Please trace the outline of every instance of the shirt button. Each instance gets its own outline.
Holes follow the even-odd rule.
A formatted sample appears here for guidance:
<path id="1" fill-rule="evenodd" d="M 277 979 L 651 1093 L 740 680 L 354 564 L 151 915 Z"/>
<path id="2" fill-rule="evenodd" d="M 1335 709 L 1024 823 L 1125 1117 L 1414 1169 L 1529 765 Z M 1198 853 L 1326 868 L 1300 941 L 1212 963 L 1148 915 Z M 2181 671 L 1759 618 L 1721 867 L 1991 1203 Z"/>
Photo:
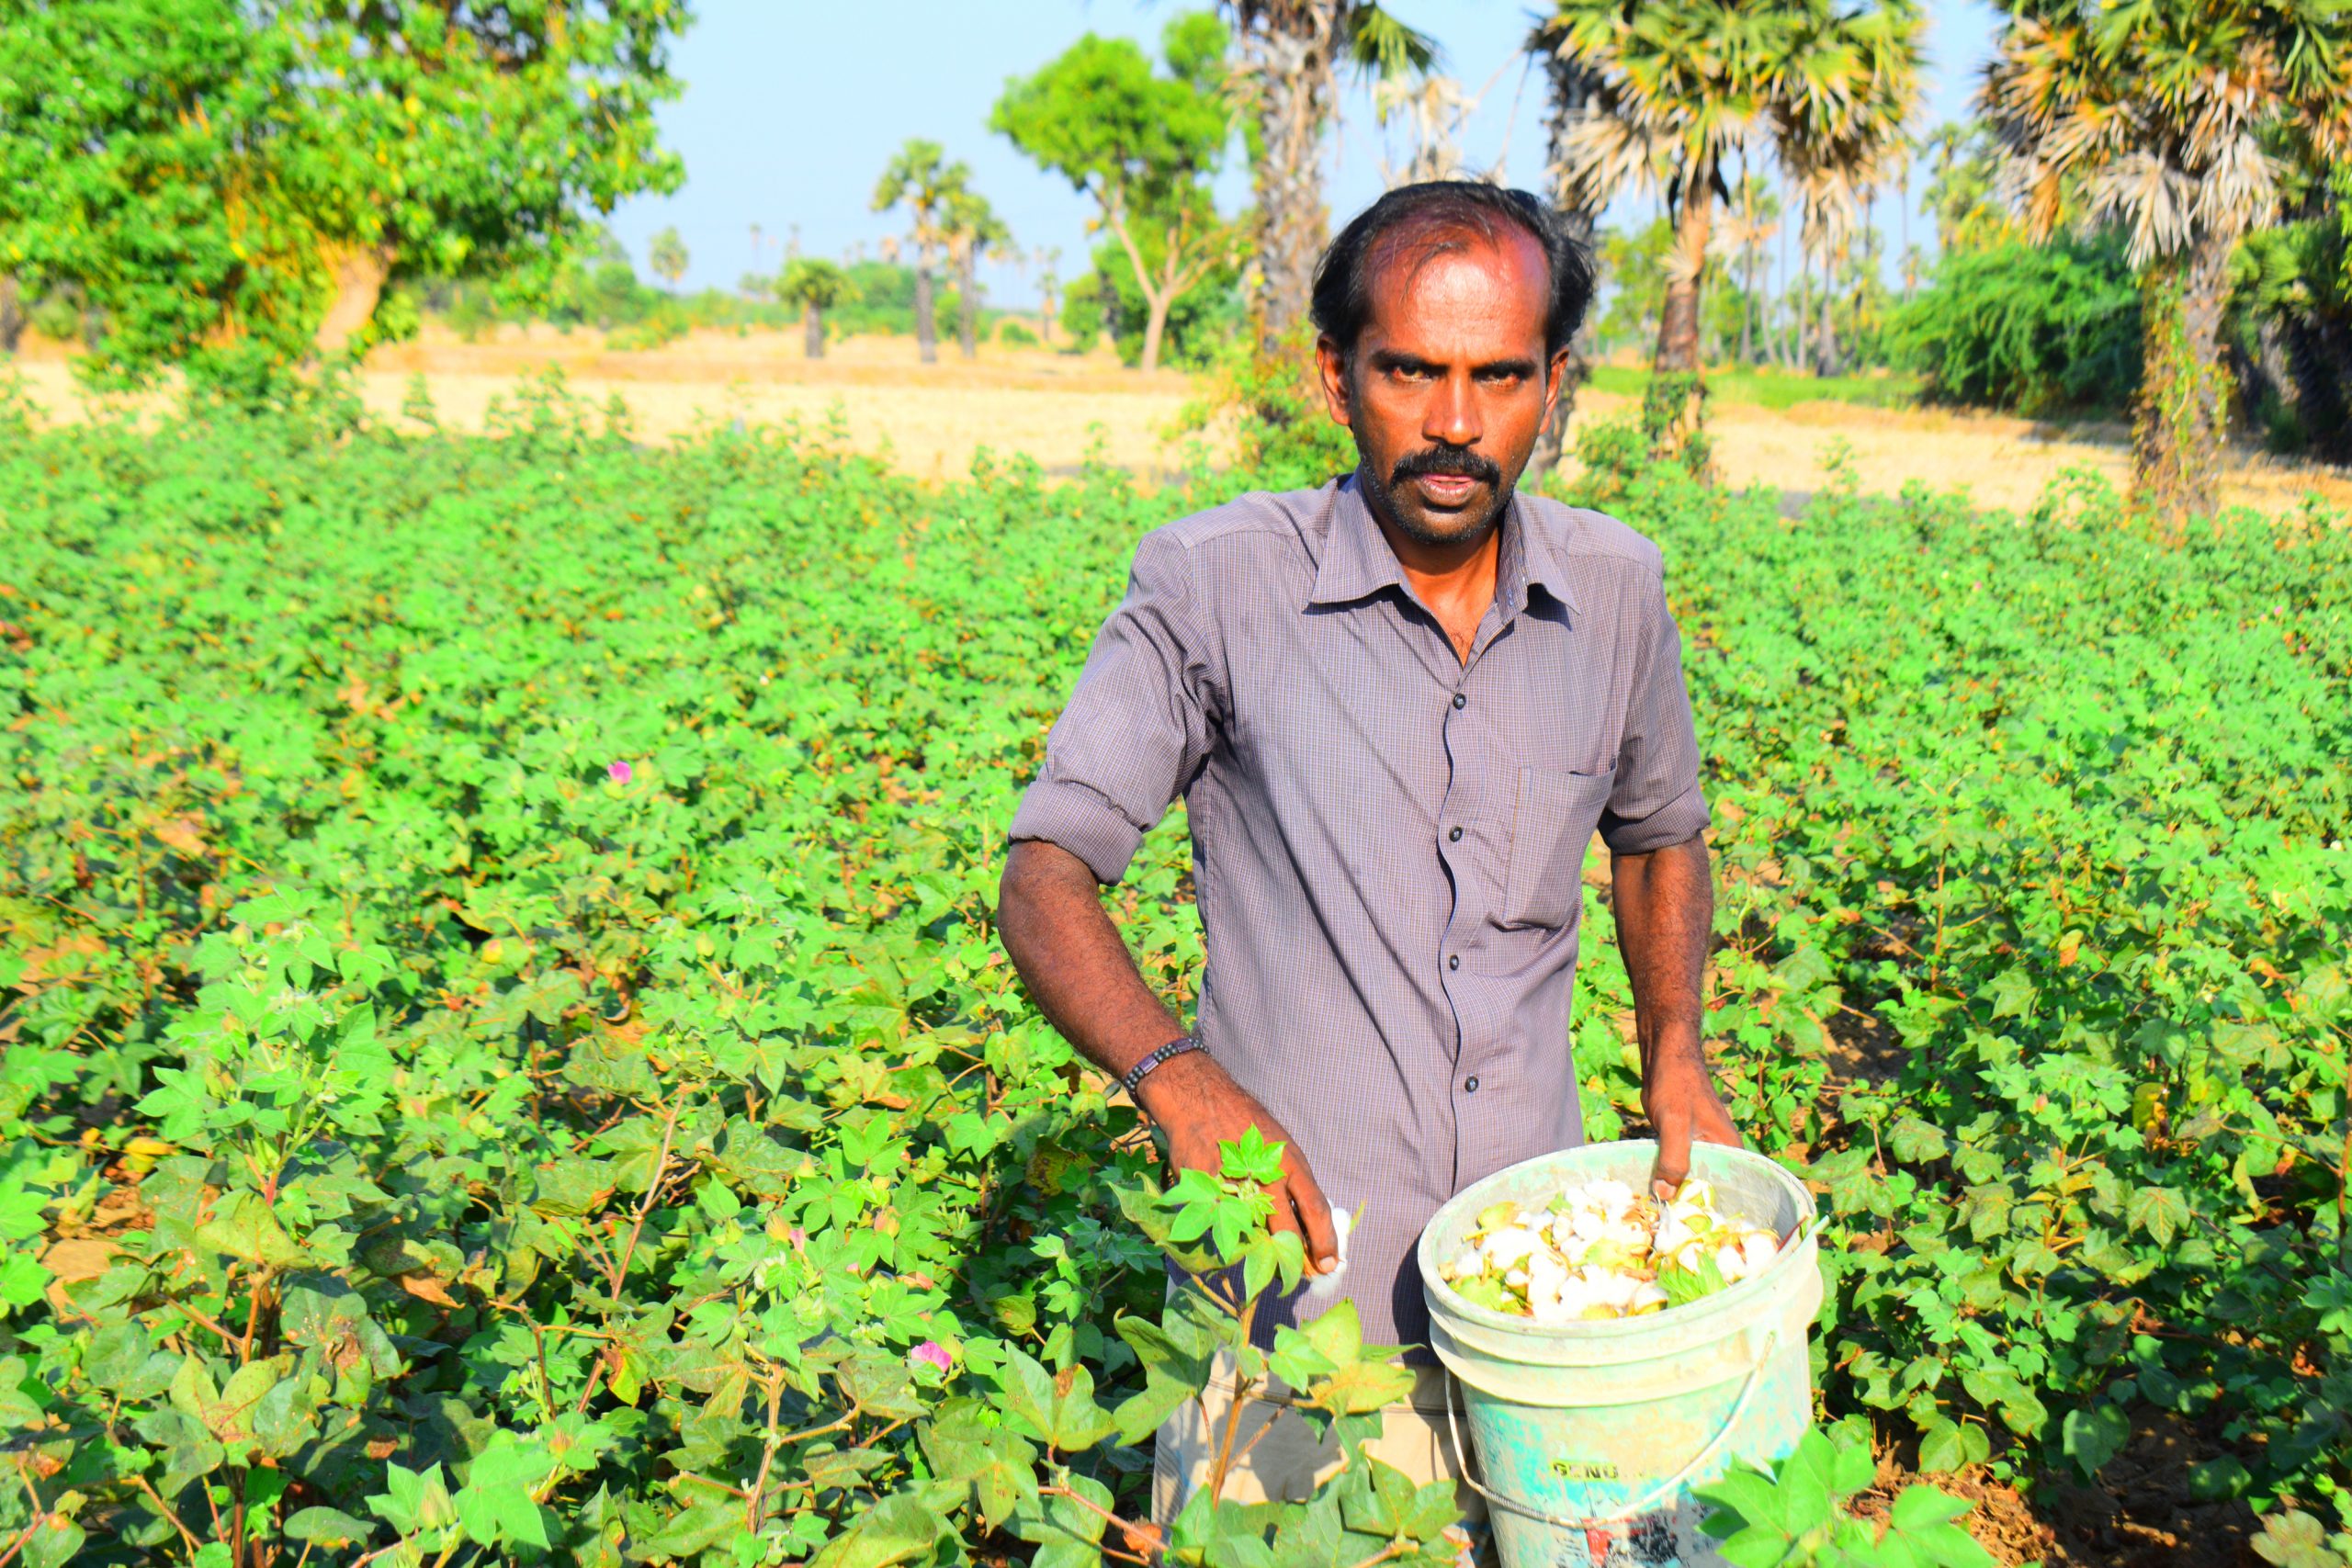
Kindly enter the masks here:
<path id="1" fill-rule="evenodd" d="M 1449 970 L 1458 970 L 1460 963 L 1460 958 L 1458 954 L 1449 955 L 1447 963 Z"/>
<path id="2" fill-rule="evenodd" d="M 1464 830 L 1462 827 L 1456 826 L 1450 829 L 1448 837 L 1450 841 L 1458 841 L 1463 838 Z"/>
<path id="3" fill-rule="evenodd" d="M 1465 1093 L 1476 1093 L 1479 1087 L 1480 1081 L 1478 1076 L 1473 1075 L 1466 1079 L 1464 1086 Z"/>
<path id="4" fill-rule="evenodd" d="M 1466 705 L 1466 695 L 1458 692 L 1453 698 L 1453 706 L 1458 710 L 1464 708 Z"/>

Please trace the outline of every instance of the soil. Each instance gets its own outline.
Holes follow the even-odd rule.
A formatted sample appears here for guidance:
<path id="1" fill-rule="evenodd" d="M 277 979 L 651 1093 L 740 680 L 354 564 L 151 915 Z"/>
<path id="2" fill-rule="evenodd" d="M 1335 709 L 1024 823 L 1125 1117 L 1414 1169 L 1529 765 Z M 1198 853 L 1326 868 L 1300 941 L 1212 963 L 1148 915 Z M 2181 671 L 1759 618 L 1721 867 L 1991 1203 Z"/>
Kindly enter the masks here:
<path id="1" fill-rule="evenodd" d="M 2039 1476 L 2027 1490 L 1996 1479 L 1981 1465 L 1955 1474 L 1923 1475 L 1909 1467 L 1910 1453 L 1894 1450 L 1882 1452 L 1876 1486 L 1854 1501 L 1857 1514 L 1883 1521 L 1896 1492 L 1922 1481 L 1975 1506 L 1963 1523 L 1994 1558 L 2005 1565 L 2041 1564 L 2045 1568 L 2267 1568 L 2251 1546 L 2258 1529 L 2252 1509 L 2241 1500 L 2200 1501 L 2188 1486 L 2189 1467 L 2227 1450 L 2195 1422 L 2162 1412 L 2142 1410 L 2131 1443 L 2087 1485 L 2073 1473 Z"/>
<path id="2" fill-rule="evenodd" d="M 1170 438 L 1183 407 L 1206 389 L 1182 371 L 1127 371 L 1104 349 L 1085 355 L 988 344 L 967 363 L 947 344 L 938 364 L 921 365 L 911 338 L 854 337 L 831 346 L 823 359 L 806 358 L 799 333 L 701 331 L 655 349 L 614 351 L 594 331 L 505 326 L 471 342 L 435 323 L 414 341 L 376 349 L 362 372 L 364 398 L 380 415 L 396 418 L 415 378 L 422 375 L 445 424 L 477 427 L 493 398 L 548 367 L 560 367 L 573 391 L 601 405 L 616 395 L 628 406 L 642 438 L 662 439 L 729 419 L 820 425 L 837 414 L 855 449 L 883 452 L 919 479 L 960 477 L 978 449 L 1027 453 L 1052 473 L 1073 473 L 1091 450 L 1149 479 L 1163 479 L 1192 466 L 1182 440 Z M 2127 433 L 2111 425 L 2065 425 L 1950 410 L 1878 409 L 1820 400 L 1777 410 L 1718 400 L 1710 408 L 1717 474 L 1733 486 L 1761 485 L 1796 498 L 1829 482 L 1829 457 L 1842 442 L 1862 490 L 1890 493 L 1915 480 L 1936 491 L 1965 491 L 1977 503 L 2023 512 L 2063 469 L 2091 468 L 2122 489 L 2128 473 Z M 2223 487 L 2225 501 L 2280 511 L 2314 492 L 2334 507 L 2352 509 L 2352 477 L 2346 470 L 2240 454 Z M 85 401 L 68 374 L 69 350 L 28 335 L 17 361 L 37 401 L 64 419 L 82 417 Z M 1631 400 L 1588 389 L 1577 401 L 1577 426 L 1629 414 Z M 1229 428 L 1209 433 L 1212 461 L 1229 451 Z"/>

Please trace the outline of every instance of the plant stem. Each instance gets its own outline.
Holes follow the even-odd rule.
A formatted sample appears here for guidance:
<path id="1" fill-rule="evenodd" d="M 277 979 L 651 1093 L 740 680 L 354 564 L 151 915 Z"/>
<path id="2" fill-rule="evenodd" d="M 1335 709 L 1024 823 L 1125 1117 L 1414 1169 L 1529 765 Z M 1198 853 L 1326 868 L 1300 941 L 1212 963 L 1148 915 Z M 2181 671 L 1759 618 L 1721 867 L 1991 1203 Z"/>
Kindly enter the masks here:
<path id="1" fill-rule="evenodd" d="M 611 1301 L 615 1308 L 619 1305 L 622 1289 L 646 1220 L 659 1196 L 680 1110 L 679 1102 L 673 1100 L 664 1120 L 662 1140 L 646 1192 L 637 1209 L 629 1235 L 612 1278 Z"/>

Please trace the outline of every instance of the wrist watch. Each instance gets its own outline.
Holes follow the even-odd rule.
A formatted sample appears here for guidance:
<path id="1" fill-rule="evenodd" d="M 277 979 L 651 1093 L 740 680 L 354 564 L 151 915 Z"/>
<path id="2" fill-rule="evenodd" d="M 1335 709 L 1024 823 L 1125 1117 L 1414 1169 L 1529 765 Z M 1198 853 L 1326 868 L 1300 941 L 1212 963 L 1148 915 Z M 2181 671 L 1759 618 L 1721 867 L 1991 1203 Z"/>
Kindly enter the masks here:
<path id="1" fill-rule="evenodd" d="M 1146 1055 L 1121 1077 L 1117 1086 L 1120 1092 L 1130 1095 L 1145 1077 L 1171 1058 L 1193 1051 L 1205 1050 L 1204 1046 L 1193 1034 L 1187 1033 L 1177 1038 Z"/>

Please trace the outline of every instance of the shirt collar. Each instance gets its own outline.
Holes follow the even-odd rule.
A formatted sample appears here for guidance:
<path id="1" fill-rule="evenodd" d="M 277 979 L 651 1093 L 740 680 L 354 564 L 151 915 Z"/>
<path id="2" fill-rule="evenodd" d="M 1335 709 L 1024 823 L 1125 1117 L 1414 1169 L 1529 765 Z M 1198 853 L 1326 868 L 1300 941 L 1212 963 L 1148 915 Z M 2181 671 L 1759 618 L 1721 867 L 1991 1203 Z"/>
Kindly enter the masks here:
<path id="1" fill-rule="evenodd" d="M 1360 475 L 1351 473 L 1337 483 L 1317 577 L 1306 605 L 1340 604 L 1366 599 L 1392 586 L 1411 593 L 1401 566 L 1362 494 Z M 1525 609 L 1530 588 L 1539 587 L 1573 614 L 1576 609 L 1555 543 L 1535 510 L 1515 493 L 1503 522 L 1497 564 L 1498 602 L 1508 619 Z"/>

